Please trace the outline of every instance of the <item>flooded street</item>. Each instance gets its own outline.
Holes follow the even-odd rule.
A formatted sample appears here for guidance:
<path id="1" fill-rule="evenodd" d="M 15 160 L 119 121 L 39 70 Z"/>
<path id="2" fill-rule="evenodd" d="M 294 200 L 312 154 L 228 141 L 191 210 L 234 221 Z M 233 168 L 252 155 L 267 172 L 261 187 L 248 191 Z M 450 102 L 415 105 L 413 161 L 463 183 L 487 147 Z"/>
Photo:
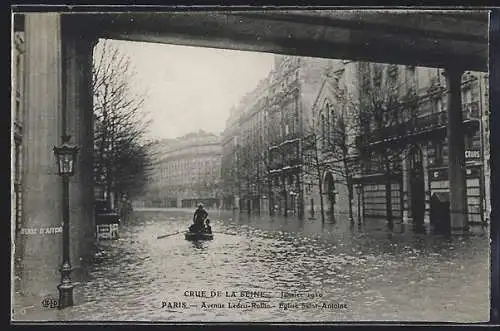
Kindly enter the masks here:
<path id="1" fill-rule="evenodd" d="M 75 288 L 75 306 L 62 311 L 52 310 L 49 319 L 86 321 L 90 320 L 111 321 L 263 321 L 267 322 L 318 321 L 448 321 L 465 322 L 489 320 L 489 240 L 486 234 L 463 237 L 446 238 L 429 234 L 414 234 L 411 230 L 396 226 L 391 233 L 386 229 L 383 221 L 366 221 L 366 225 L 350 227 L 346 219 L 322 226 L 320 220 L 265 219 L 242 217 L 238 215 L 211 213 L 212 226 L 215 236 L 214 240 L 200 243 L 186 241 L 182 232 L 159 240 L 157 236 L 185 230 L 190 222 L 191 214 L 181 212 L 151 211 L 136 213 L 137 220 L 121 227 L 120 239 L 102 244 L 102 251 L 91 266 L 89 279 Z M 263 291 L 266 297 L 247 297 Z M 220 292 L 218 296 L 210 297 L 211 291 Z M 259 292 L 247 293 L 241 298 L 241 291 Z M 199 297 L 204 290 L 207 297 Z M 288 297 L 280 298 L 285 291 Z"/>

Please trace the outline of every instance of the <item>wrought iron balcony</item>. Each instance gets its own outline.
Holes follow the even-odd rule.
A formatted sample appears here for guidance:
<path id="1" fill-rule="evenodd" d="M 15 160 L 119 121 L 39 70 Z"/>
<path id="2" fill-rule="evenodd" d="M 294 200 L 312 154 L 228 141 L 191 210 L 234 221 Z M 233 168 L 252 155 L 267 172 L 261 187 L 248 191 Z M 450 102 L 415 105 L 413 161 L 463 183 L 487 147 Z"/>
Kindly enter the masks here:
<path id="1" fill-rule="evenodd" d="M 447 111 L 441 111 L 432 113 L 429 112 L 424 115 L 401 122 L 397 124 L 387 126 L 377 129 L 371 130 L 369 135 L 364 137 L 368 139 L 364 143 L 370 146 L 378 145 L 386 143 L 392 143 L 396 140 L 403 143 L 407 139 L 428 139 L 435 135 L 445 135 L 448 121 L 448 115 Z M 462 121 L 465 123 L 475 122 L 477 124 L 480 119 L 479 102 L 472 102 L 462 105 Z M 363 137 L 359 136 L 357 137 L 358 147 L 362 142 Z M 477 128 L 479 125 L 472 125 L 472 128 Z"/>

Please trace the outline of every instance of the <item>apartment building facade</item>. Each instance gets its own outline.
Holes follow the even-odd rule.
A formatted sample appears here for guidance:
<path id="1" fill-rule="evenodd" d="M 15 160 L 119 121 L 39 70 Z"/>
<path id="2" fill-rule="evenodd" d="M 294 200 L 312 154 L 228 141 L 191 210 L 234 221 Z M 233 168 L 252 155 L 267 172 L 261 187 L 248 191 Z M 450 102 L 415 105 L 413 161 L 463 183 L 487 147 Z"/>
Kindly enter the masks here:
<path id="1" fill-rule="evenodd" d="M 238 206 L 242 212 L 258 214 L 293 215 L 301 217 L 304 210 L 304 196 L 303 173 L 301 153 L 301 143 L 304 119 L 310 117 L 310 110 L 319 87 L 322 81 L 324 68 L 330 65 L 333 60 L 275 55 L 274 67 L 268 76 L 259 83 L 257 87 L 246 96 L 234 112 L 225 132 L 224 156 L 225 162 L 225 178 L 230 178 L 230 172 L 238 183 L 236 193 L 226 193 L 240 196 Z M 238 141 L 231 147 L 230 141 Z"/>
<path id="2" fill-rule="evenodd" d="M 239 184 L 237 149 L 240 135 L 239 118 L 239 108 L 231 107 L 229 118 L 227 119 L 225 128 L 221 136 L 221 150 L 222 154 L 221 161 L 221 173 L 222 193 L 223 197 L 222 208 L 228 210 L 239 208 L 239 201 L 240 197 L 239 192 Z"/>
<path id="3" fill-rule="evenodd" d="M 158 142 L 155 149 L 156 159 L 155 166 L 148 185 L 148 195 L 143 198 L 143 205 L 147 207 L 180 208 L 194 208 L 200 202 L 204 203 L 208 209 L 218 207 L 222 204 L 221 179 L 221 136 L 200 130 L 175 139 L 166 139 Z"/>
<path id="4" fill-rule="evenodd" d="M 231 131 L 227 127 L 226 144 L 226 169 L 232 169 L 233 180 L 239 182 L 238 189 L 227 189 L 240 197 L 239 207 L 243 210 L 262 210 L 263 196 L 271 214 L 317 217 L 322 197 L 325 213 L 339 217 L 392 218 L 406 222 L 425 223 L 431 220 L 431 199 L 448 199 L 447 165 L 446 110 L 447 89 L 444 69 L 287 56 L 276 56 L 274 68 L 262 86 L 250 93 L 253 107 L 248 104 L 233 112 Z M 476 223 L 487 220 L 491 207 L 490 200 L 488 78 L 485 73 L 465 72 L 462 83 L 462 95 L 467 185 L 467 195 L 469 222 Z M 394 101 L 400 105 L 383 113 L 378 125 L 372 119 L 367 127 L 361 127 L 362 112 L 367 112 L 367 96 L 374 96 L 373 84 L 393 86 L 389 89 L 379 89 L 377 93 L 387 98 L 394 93 Z M 345 119 L 348 123 L 346 157 L 339 156 L 339 150 L 326 142 L 327 132 L 338 126 L 339 112 L 348 105 L 352 109 Z M 304 138 L 314 132 L 320 138 L 319 157 L 323 162 L 320 176 L 312 173 L 304 159 Z M 263 166 L 250 175 L 243 173 L 244 162 Z M 264 149 L 264 155 L 244 150 L 242 146 L 254 146 L 254 151 Z M 258 103 L 259 95 L 265 95 L 265 102 Z M 359 140 L 362 132 L 365 140 Z"/>
<path id="5" fill-rule="evenodd" d="M 435 68 L 358 63 L 359 91 L 360 101 L 367 94 L 365 89 L 377 80 L 394 80 L 401 96 L 410 91 L 415 94 L 417 102 L 416 114 L 405 117 L 406 108 L 399 109 L 401 115 L 397 121 L 386 121 L 384 127 L 369 127 L 364 144 L 365 152 L 360 161 L 362 166 L 356 181 L 362 194 L 364 217 L 378 217 L 387 218 L 387 175 L 384 170 L 384 157 L 391 154 L 390 177 L 391 197 L 390 202 L 392 215 L 395 219 L 422 225 L 432 220 L 432 203 L 437 199 L 444 202 L 449 201 L 448 163 L 446 130 L 447 122 L 447 90 L 444 70 Z M 487 98 L 488 80 L 485 73 L 467 72 L 462 76 L 462 114 L 465 149 L 468 214 L 469 224 L 481 223 L 487 220 L 490 208 L 489 199 L 489 132 L 488 121 L 489 115 Z"/>

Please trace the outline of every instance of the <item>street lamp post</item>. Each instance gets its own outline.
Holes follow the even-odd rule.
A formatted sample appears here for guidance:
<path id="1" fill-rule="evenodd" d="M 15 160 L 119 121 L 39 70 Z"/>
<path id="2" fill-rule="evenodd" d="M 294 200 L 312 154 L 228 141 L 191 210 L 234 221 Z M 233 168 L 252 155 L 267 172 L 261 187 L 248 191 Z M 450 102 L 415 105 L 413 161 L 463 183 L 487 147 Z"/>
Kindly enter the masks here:
<path id="1" fill-rule="evenodd" d="M 66 135 L 63 138 L 63 144 L 59 147 L 54 147 L 54 153 L 57 159 L 58 173 L 63 178 L 63 203 L 62 207 L 63 219 L 63 261 L 61 269 L 61 282 L 58 286 L 59 294 L 59 303 L 58 308 L 62 309 L 73 305 L 73 290 L 74 286 L 71 280 L 70 273 L 71 273 L 69 237 L 69 224 L 70 220 L 69 213 L 69 177 L 74 174 L 74 167 L 78 150 L 78 147 L 70 144 L 69 143 L 70 136 Z"/>

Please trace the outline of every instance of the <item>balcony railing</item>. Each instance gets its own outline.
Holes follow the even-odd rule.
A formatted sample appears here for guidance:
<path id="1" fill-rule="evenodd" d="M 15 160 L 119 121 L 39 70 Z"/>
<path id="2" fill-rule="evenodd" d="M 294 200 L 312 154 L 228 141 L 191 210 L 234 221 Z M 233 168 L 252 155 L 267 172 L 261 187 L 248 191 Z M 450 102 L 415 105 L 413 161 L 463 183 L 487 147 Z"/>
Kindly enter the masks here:
<path id="1" fill-rule="evenodd" d="M 283 163 L 281 162 L 274 162 L 270 164 L 272 165 L 271 166 L 270 168 L 274 170 L 283 168 Z"/>
<path id="2" fill-rule="evenodd" d="M 282 140 L 279 144 L 281 146 L 288 144 L 294 143 L 298 143 L 299 139 L 300 140 L 299 134 L 296 130 L 295 132 L 291 132 L 285 135 L 284 136 Z"/>
<path id="3" fill-rule="evenodd" d="M 270 169 L 275 169 L 273 170 L 282 169 L 288 167 L 294 167 L 301 164 L 301 159 L 298 157 L 292 157 L 294 156 L 286 157 L 286 155 L 283 159 L 279 159 L 270 163 Z"/>
<path id="4" fill-rule="evenodd" d="M 369 139 L 369 143 L 374 143 L 391 138 L 406 137 L 413 135 L 426 133 L 444 128 L 448 122 L 448 115 L 447 111 L 439 111 L 441 112 L 430 113 L 408 120 L 398 124 L 386 126 L 379 129 L 375 129 L 370 132 Z M 478 102 L 473 102 L 462 105 L 462 121 L 471 121 L 480 119 L 479 104 Z"/>

